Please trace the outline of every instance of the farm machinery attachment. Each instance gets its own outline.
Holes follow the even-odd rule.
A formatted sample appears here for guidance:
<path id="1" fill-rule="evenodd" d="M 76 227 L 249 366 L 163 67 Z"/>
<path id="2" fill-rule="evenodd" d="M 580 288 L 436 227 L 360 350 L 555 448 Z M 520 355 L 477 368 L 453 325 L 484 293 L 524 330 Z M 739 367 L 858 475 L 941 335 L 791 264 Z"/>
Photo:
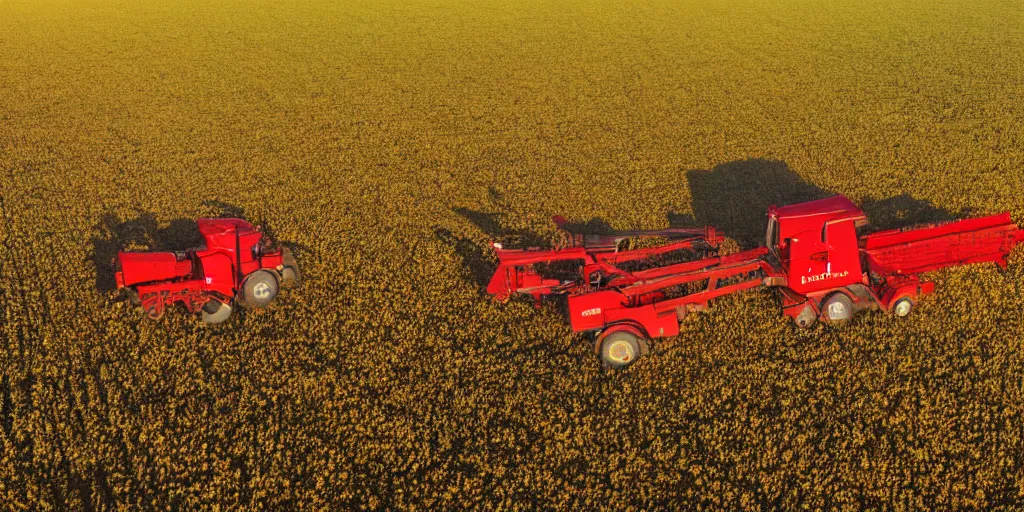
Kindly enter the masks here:
<path id="1" fill-rule="evenodd" d="M 176 252 L 119 252 L 115 264 L 115 281 L 119 289 L 125 289 L 133 303 L 142 307 L 148 317 L 155 320 L 160 319 L 168 307 L 180 302 L 192 313 L 200 313 L 206 323 L 217 324 L 228 320 L 237 304 L 247 308 L 263 308 L 271 303 L 281 288 L 290 288 L 298 283 L 300 275 L 296 261 L 288 249 L 275 247 L 260 229 L 241 219 L 225 218 L 212 219 L 202 218 L 197 221 L 198 228 L 205 242 L 204 246 Z"/>
<path id="2" fill-rule="evenodd" d="M 492 242 L 499 264 L 486 290 L 500 301 L 516 293 L 530 294 L 538 304 L 546 295 L 567 295 L 569 321 L 574 331 L 594 333 L 596 350 L 607 367 L 625 368 L 647 352 L 650 338 L 676 336 L 683 317 L 706 307 L 713 298 L 764 286 L 778 289 L 782 311 L 800 328 L 809 328 L 818 321 L 845 322 L 861 311 L 878 308 L 904 318 L 914 309 L 920 297 L 934 291 L 934 283 L 923 279 L 924 273 L 956 265 L 992 262 L 1004 268 L 1012 248 L 1024 241 L 1024 232 L 1011 219 L 1009 213 L 864 234 L 857 233 L 868 222 L 862 211 L 846 197 L 835 197 L 769 209 L 766 246 L 728 255 L 717 254 L 722 238 L 714 228 L 632 232 L 602 237 L 571 236 L 572 244 L 551 250 L 509 250 Z M 661 237 L 666 243 L 638 249 L 620 250 L 623 240 L 634 237 Z M 565 221 L 555 218 L 561 228 Z"/>

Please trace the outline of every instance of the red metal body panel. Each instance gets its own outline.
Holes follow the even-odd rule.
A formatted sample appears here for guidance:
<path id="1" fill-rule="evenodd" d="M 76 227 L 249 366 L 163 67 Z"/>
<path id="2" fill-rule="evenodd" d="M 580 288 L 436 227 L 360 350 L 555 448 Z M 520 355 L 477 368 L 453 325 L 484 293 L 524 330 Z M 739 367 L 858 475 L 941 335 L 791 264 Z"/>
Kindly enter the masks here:
<path id="1" fill-rule="evenodd" d="M 238 283 L 236 282 L 238 277 L 233 259 L 233 251 L 228 251 L 221 249 L 207 249 L 195 253 L 200 262 L 202 270 L 202 281 L 204 289 L 219 293 L 225 297 L 231 297 L 235 295 Z"/>
<path id="2" fill-rule="evenodd" d="M 144 308 L 151 317 L 159 317 L 167 306 L 182 301 L 191 312 L 197 312 L 206 303 L 213 299 L 229 304 L 237 294 L 247 276 L 259 270 L 269 270 L 279 277 L 284 265 L 284 251 L 272 248 L 260 230 L 242 219 L 202 219 L 197 220 L 198 228 L 206 243 L 205 247 L 187 250 L 179 253 L 163 252 L 118 252 L 115 280 L 119 288 L 133 288 L 138 294 Z"/>
<path id="3" fill-rule="evenodd" d="M 604 329 L 611 325 L 624 324 L 637 326 L 646 336 L 672 336 L 678 334 L 678 318 L 674 312 L 659 312 L 653 303 L 629 307 L 628 298 L 617 290 L 605 290 L 585 294 L 570 296 L 568 300 L 570 312 L 570 322 L 573 330 L 578 332 Z"/>
<path id="4" fill-rule="evenodd" d="M 800 231 L 813 228 L 815 225 L 819 226 L 828 220 L 856 220 L 864 217 L 863 212 L 849 199 L 840 195 L 836 195 L 827 198 L 773 208 L 771 209 L 780 218 L 795 221 L 799 220 L 807 223 L 796 230 Z M 802 226 L 798 223 L 794 227 Z"/>
<path id="5" fill-rule="evenodd" d="M 931 225 L 915 229 L 885 231 L 865 236 L 860 243 L 872 272 L 882 276 L 914 274 L 936 270 L 955 265 L 980 262 L 995 262 L 1005 266 L 1005 260 L 1012 248 L 1022 240 L 1021 230 L 1013 223 L 1008 212 L 1004 214 Z"/>
<path id="6" fill-rule="evenodd" d="M 883 292 L 878 301 L 879 305 L 886 310 L 890 310 L 895 302 L 901 298 L 908 297 L 916 301 L 920 295 L 924 295 L 930 293 L 934 288 L 934 283 L 925 283 L 924 287 L 918 277 L 914 276 L 879 288 L 879 291 Z"/>
<path id="7" fill-rule="evenodd" d="M 795 319 L 809 308 L 812 320 L 823 313 L 825 302 L 837 293 L 847 296 L 855 311 L 868 308 L 890 309 L 903 297 L 915 300 L 934 291 L 934 283 L 920 279 L 921 273 L 966 263 L 993 262 L 1005 267 L 1007 257 L 1016 245 L 1024 242 L 1024 231 L 1012 222 L 1009 213 L 907 229 L 891 230 L 858 237 L 857 228 L 867 222 L 863 212 L 844 196 L 770 209 L 767 246 L 723 257 L 711 256 L 628 272 L 620 265 L 684 249 L 717 248 L 721 238 L 713 228 L 688 231 L 689 238 L 650 248 L 617 252 L 617 242 L 550 250 L 505 250 L 494 244 L 500 262 L 487 291 L 502 300 L 514 293 L 529 293 L 538 300 L 548 294 L 567 293 L 570 322 L 574 331 L 597 331 L 627 328 L 646 337 L 671 336 L 678 334 L 678 321 L 690 311 L 702 309 L 711 299 L 764 285 L 779 288 L 783 313 Z M 567 279 L 548 279 L 536 265 L 578 260 L 576 272 Z"/>
<path id="8" fill-rule="evenodd" d="M 688 311 L 703 308 L 712 299 L 740 291 L 760 286 L 765 265 L 760 258 L 768 251 L 762 248 L 722 257 L 707 258 L 694 262 L 698 268 L 670 275 L 635 281 L 630 285 L 597 291 L 572 295 L 568 299 L 571 325 L 575 331 L 596 330 L 608 325 L 623 323 L 638 325 L 651 337 L 672 336 L 678 334 L 678 322 Z M 674 296 L 669 291 L 674 288 L 695 283 L 700 285 Z"/>
<path id="9" fill-rule="evenodd" d="M 610 309 L 626 307 L 628 300 L 622 293 L 616 290 L 601 290 L 595 292 L 570 296 L 568 302 L 570 321 L 574 331 L 584 331 L 600 329 L 611 323 L 605 313 Z"/>
<path id="10" fill-rule="evenodd" d="M 845 197 L 837 196 L 829 198 L 769 210 L 770 224 L 778 227 L 777 252 L 790 288 L 801 294 L 807 294 L 860 282 L 863 277 L 857 250 L 858 245 L 856 225 L 865 221 L 864 213 Z"/>
<path id="11" fill-rule="evenodd" d="M 499 259 L 499 265 L 488 284 L 487 291 L 499 300 L 506 300 L 514 293 L 524 293 L 532 295 L 538 300 L 547 294 L 575 292 L 589 288 L 594 281 L 601 281 L 606 284 L 625 285 L 640 279 L 680 271 L 676 269 L 655 269 L 630 272 L 619 266 L 625 263 L 656 257 L 676 251 L 698 248 L 715 249 L 722 240 L 714 228 L 698 229 L 677 229 L 623 232 L 613 236 L 596 237 L 588 244 L 583 239 L 583 245 L 549 250 L 524 249 L 507 250 L 496 244 L 492 244 Z M 654 247 L 622 251 L 616 250 L 620 240 L 631 237 L 635 238 L 664 237 L 685 237 L 681 240 Z M 577 261 L 578 268 L 564 279 L 544 278 L 535 265 Z M 556 217 L 556 223 L 563 226 L 565 221 Z"/>
<path id="12" fill-rule="evenodd" d="M 201 218 L 196 220 L 198 229 L 206 241 L 207 247 L 233 247 L 235 234 L 241 237 L 249 235 L 262 235 L 251 224 L 241 219 L 229 218 Z"/>
<path id="13" fill-rule="evenodd" d="M 179 260 L 175 254 L 170 252 L 135 253 L 121 251 L 118 255 L 122 265 L 121 280 L 123 286 L 146 282 L 179 278 L 189 275 L 192 271 L 192 262 L 188 259 Z"/>

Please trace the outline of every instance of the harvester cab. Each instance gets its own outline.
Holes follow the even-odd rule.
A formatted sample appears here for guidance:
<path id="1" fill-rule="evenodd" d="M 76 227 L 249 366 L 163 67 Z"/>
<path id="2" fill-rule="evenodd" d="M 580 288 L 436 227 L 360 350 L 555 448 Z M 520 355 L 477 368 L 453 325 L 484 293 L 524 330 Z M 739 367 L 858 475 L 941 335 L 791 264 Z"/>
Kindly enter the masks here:
<path id="1" fill-rule="evenodd" d="M 774 264 L 778 264 L 781 277 L 770 278 L 768 285 L 784 286 L 802 294 L 849 285 L 861 281 L 863 276 L 858 247 L 857 228 L 866 224 L 867 220 L 863 212 L 847 198 L 839 196 L 781 207 L 770 207 L 768 214 L 769 219 L 766 240 Z"/>

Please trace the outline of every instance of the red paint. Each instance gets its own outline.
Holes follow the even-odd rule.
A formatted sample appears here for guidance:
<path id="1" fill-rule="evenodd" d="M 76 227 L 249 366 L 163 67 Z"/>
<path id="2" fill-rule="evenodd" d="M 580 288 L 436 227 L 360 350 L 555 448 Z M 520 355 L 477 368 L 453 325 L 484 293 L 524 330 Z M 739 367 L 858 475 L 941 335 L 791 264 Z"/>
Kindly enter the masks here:
<path id="1" fill-rule="evenodd" d="M 672 231 L 676 240 L 660 246 L 632 251 L 616 251 L 617 243 L 629 236 L 667 236 L 666 232 L 638 232 L 598 238 L 596 243 L 551 250 L 507 250 L 494 246 L 500 262 L 487 291 L 502 301 L 514 293 L 530 293 L 538 302 L 547 294 L 568 294 L 569 320 L 575 331 L 600 331 L 627 324 L 647 337 L 673 336 L 678 333 L 678 321 L 689 312 L 704 308 L 711 299 L 765 285 L 780 289 L 782 312 L 795 319 L 808 306 L 815 315 L 824 315 L 823 304 L 837 292 L 849 297 L 856 311 L 871 308 L 890 309 L 902 296 L 915 300 L 934 291 L 934 283 L 922 280 L 920 274 L 956 265 L 989 262 L 1005 267 L 1008 255 L 1024 238 L 1024 232 L 1012 222 L 1009 213 L 857 236 L 857 228 L 868 223 L 864 213 L 846 197 L 834 197 L 771 209 L 765 247 L 721 257 L 713 255 L 722 239 L 714 228 Z M 631 271 L 622 264 L 642 260 L 679 249 L 700 249 L 713 254 L 684 262 Z M 575 271 L 551 280 L 538 265 L 570 261 L 578 262 Z M 564 228 L 564 218 L 555 221 Z"/>
<path id="2" fill-rule="evenodd" d="M 265 269 L 275 274 L 280 282 L 280 272 L 283 268 L 284 250 L 272 246 L 259 229 L 240 219 L 201 219 L 197 220 L 198 228 L 205 241 L 205 246 L 178 252 L 118 252 L 115 280 L 119 288 L 131 288 L 137 292 L 145 310 L 152 317 L 159 317 L 168 306 L 181 301 L 192 313 L 198 312 L 210 299 L 229 304 L 238 293 L 246 277 L 256 271 Z"/>

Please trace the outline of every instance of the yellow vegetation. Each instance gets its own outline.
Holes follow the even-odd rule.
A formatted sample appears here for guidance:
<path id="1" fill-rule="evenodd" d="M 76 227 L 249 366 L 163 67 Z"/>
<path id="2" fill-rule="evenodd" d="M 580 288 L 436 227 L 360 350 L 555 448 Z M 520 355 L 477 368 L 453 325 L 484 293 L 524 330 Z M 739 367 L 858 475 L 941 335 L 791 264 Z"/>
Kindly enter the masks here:
<path id="1" fill-rule="evenodd" d="M 262 508 L 510 509 L 860 508 L 954 509 L 1020 505 L 1024 499 L 1024 298 L 1024 268 L 1019 251 L 1005 274 L 985 265 L 937 273 L 938 291 L 903 322 L 884 314 L 862 315 L 847 326 L 795 331 L 768 290 L 722 299 L 626 372 L 605 373 L 585 338 L 572 333 L 553 305 L 536 310 L 527 302 L 491 303 L 481 290 L 492 261 L 486 241 L 545 245 L 558 239 L 549 219 L 555 213 L 592 228 L 642 229 L 713 222 L 743 247 L 759 241 L 767 205 L 842 193 L 862 204 L 877 226 L 890 227 L 970 212 L 1010 211 L 1024 222 L 1024 43 L 1019 6 L 1011 2 L 732 0 L 721 2 L 532 1 L 154 2 L 2 0 L 0 12 L 0 509 Z M 109 261 L 117 247 L 182 248 L 195 241 L 194 217 L 242 214 L 292 245 L 307 280 L 268 307 L 212 328 L 180 309 L 153 323 L 113 293 Z"/>

